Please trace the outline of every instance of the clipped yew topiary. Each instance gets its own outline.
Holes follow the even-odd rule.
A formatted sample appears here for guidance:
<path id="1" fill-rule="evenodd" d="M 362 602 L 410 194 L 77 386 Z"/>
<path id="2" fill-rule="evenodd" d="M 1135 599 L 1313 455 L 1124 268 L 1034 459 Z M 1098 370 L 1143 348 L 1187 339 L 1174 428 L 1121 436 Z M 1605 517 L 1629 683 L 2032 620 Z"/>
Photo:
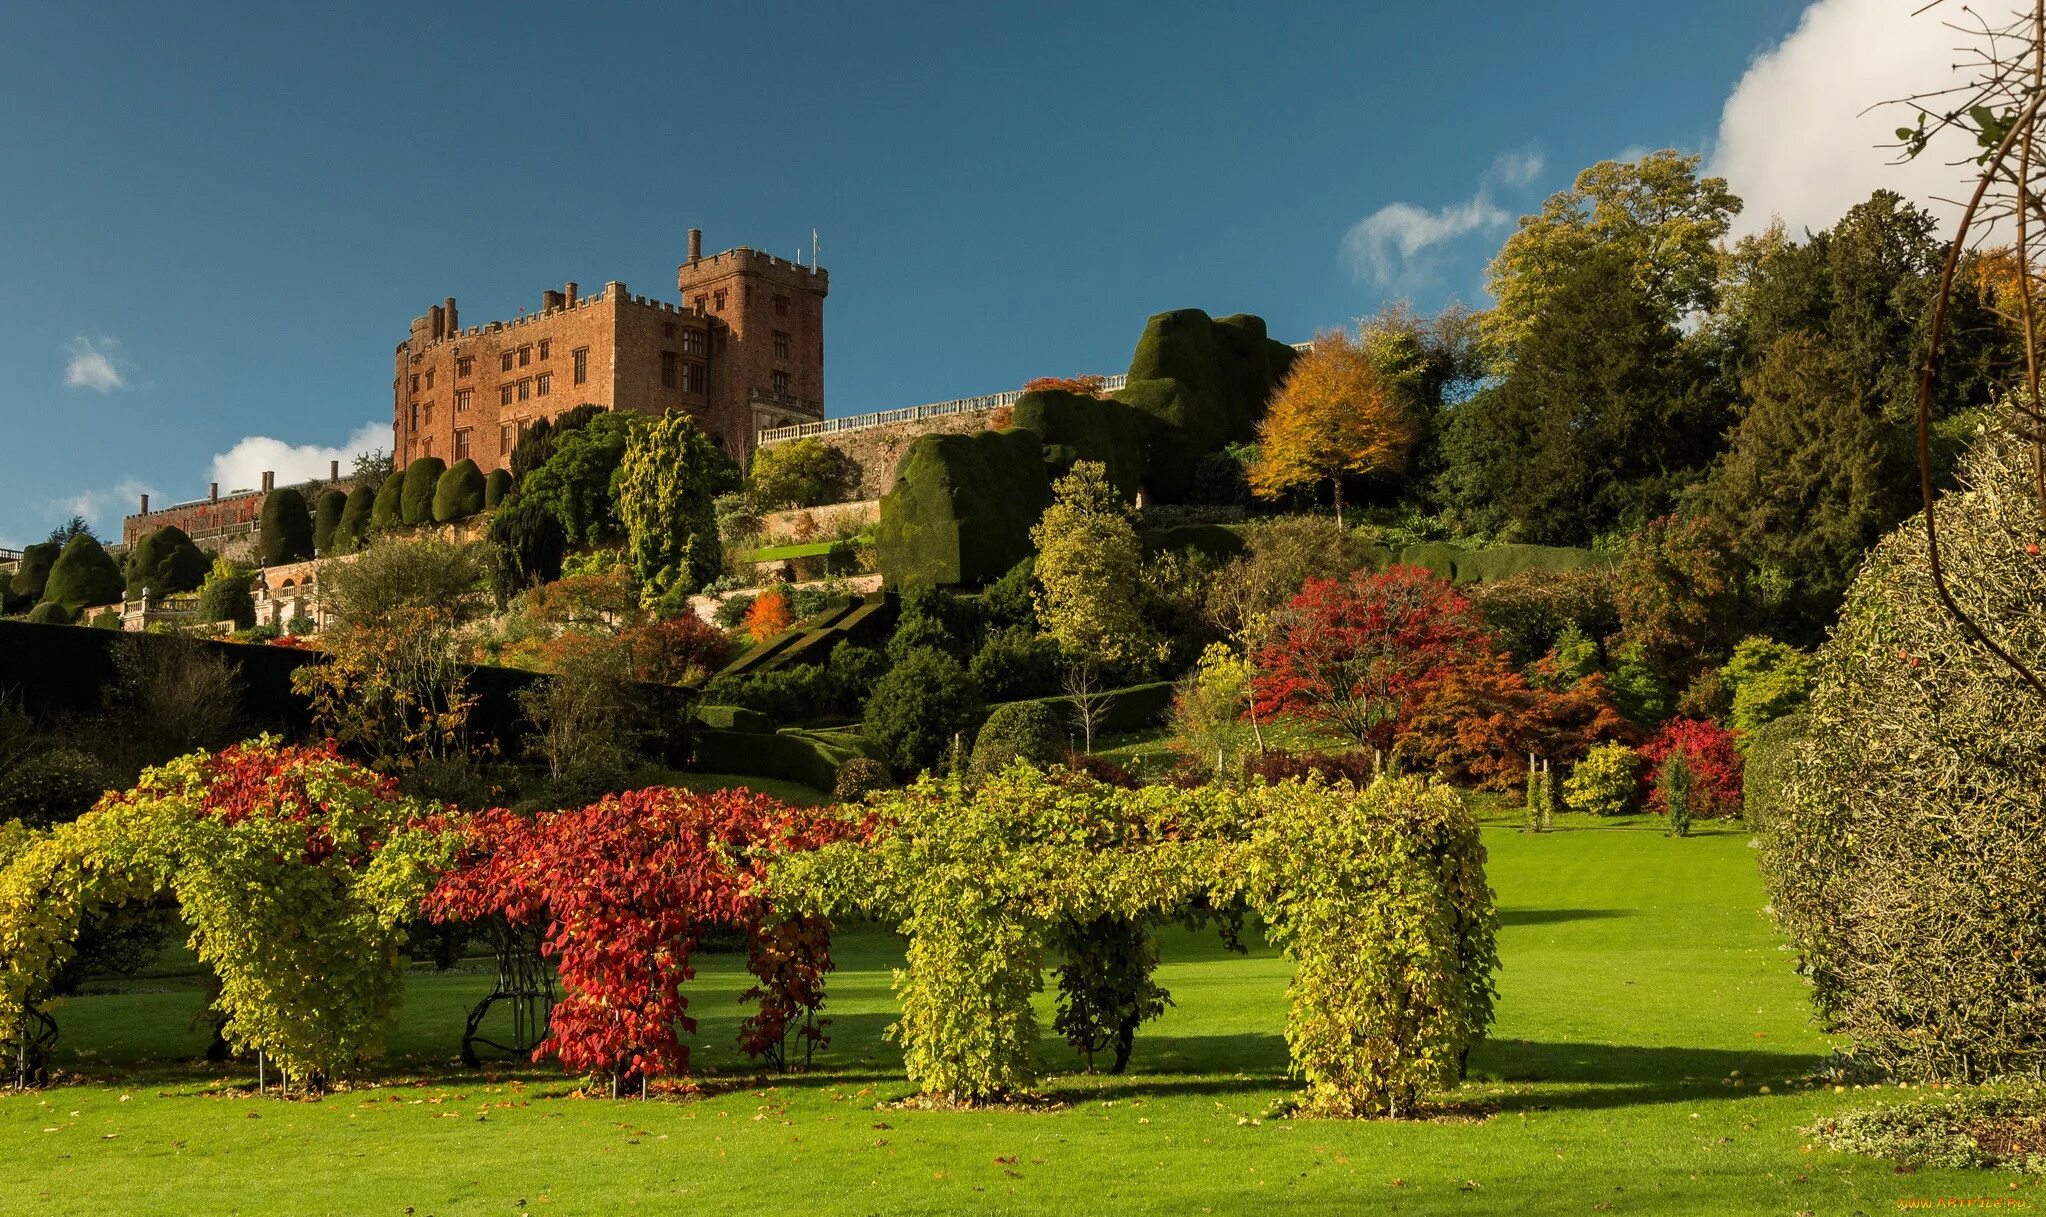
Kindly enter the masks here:
<path id="1" fill-rule="evenodd" d="M 19 605 L 32 605 L 42 600 L 48 576 L 62 550 L 61 543 L 43 542 L 24 547 L 22 558 L 18 561 L 10 583 L 12 602 Z"/>
<path id="2" fill-rule="evenodd" d="M 485 509 L 494 509 L 500 506 L 511 492 L 514 484 L 511 474 L 507 469 L 493 469 L 485 478 L 484 505 Z"/>
<path id="3" fill-rule="evenodd" d="M 371 529 L 379 531 L 403 527 L 403 488 L 406 479 L 404 475 L 395 473 L 381 481 L 374 498 L 370 520 Z"/>
<path id="4" fill-rule="evenodd" d="M 1191 492 L 1199 458 L 1230 443 L 1251 441 L 1273 388 L 1283 379 L 1295 353 L 1288 345 L 1269 340 L 1262 319 L 1242 314 L 1216 320 L 1197 308 L 1151 316 L 1133 354 L 1125 387 L 1113 395 L 1145 416 L 1146 482 L 1162 501 L 1181 501 Z"/>
<path id="5" fill-rule="evenodd" d="M 1143 422 L 1137 411 L 1122 402 L 1059 389 L 1043 389 L 1025 393 L 1014 403 L 1011 427 L 1036 433 L 1045 445 L 1045 459 L 1061 474 L 1081 459 L 1104 463 L 1110 481 L 1125 498 L 1133 499 L 1142 483 L 1144 470 Z"/>
<path id="6" fill-rule="evenodd" d="M 119 568 L 96 539 L 87 533 L 81 533 L 68 540 L 50 571 L 43 592 L 43 602 L 60 605 L 66 611 L 66 620 L 74 619 L 81 608 L 122 601 L 126 586 Z"/>
<path id="7" fill-rule="evenodd" d="M 1071 749 L 1072 718 L 1064 704 L 1044 701 L 1009 702 L 993 708 L 974 740 L 969 777 L 979 782 L 1019 761 L 1041 768 L 1059 762 Z"/>
<path id="8" fill-rule="evenodd" d="M 335 531 L 332 544 L 335 553 L 348 553 L 360 548 L 370 533 L 379 487 L 363 484 L 350 491 L 340 520 Z"/>
<path id="9" fill-rule="evenodd" d="M 76 615 L 73 611 L 60 604 L 50 601 L 45 601 L 36 605 L 28 614 L 27 620 L 33 623 L 67 625 L 72 623 Z"/>
<path id="10" fill-rule="evenodd" d="M 873 685 L 865 712 L 864 733 L 867 740 L 898 773 L 913 774 L 939 764 L 953 747 L 955 739 L 974 731 L 982 710 L 980 699 L 963 667 L 953 657 L 935 649 L 919 648 L 910 652 Z"/>
<path id="11" fill-rule="evenodd" d="M 1033 431 L 1017 430 L 922 436 L 912 444 L 898 467 L 893 489 L 882 499 L 875 551 L 882 573 L 895 588 L 993 582 L 1034 551 L 1029 532 L 1051 500 L 1050 481 L 1039 437 Z"/>
<path id="12" fill-rule="evenodd" d="M 447 471 L 445 463 L 438 457 L 427 456 L 416 459 L 407 467 L 402 480 L 400 504 L 400 522 L 405 526 L 410 527 L 432 522 L 434 515 L 434 502 L 440 480 Z"/>
<path id="13" fill-rule="evenodd" d="M 302 495 L 294 488 L 286 487 L 272 491 L 265 500 L 259 520 L 258 553 L 266 567 L 305 560 L 314 556 L 313 522 Z"/>
<path id="14" fill-rule="evenodd" d="M 2046 715 L 2040 696 L 1944 609 L 1932 583 L 1922 519 L 1909 520 L 1872 550 L 1849 591 L 1834 633 L 1819 650 L 1804 739 L 1790 745 L 1779 795 L 1770 796 L 1758 827 L 1772 907 L 1813 983 L 1818 1014 L 1863 1064 L 1895 1077 L 1964 1080 L 2046 1071 L 2046 900 L 2039 881 L 2046 868 Z M 2030 447 L 2014 437 L 1990 434 L 1962 460 L 1958 487 L 1935 504 L 1945 582 L 1985 635 L 2036 672 L 2046 671 L 2046 644 L 2037 607 L 2046 601 L 2046 523 L 2034 498 Z"/>
<path id="15" fill-rule="evenodd" d="M 213 561 L 183 530 L 173 525 L 167 525 L 142 536 L 127 555 L 126 588 L 128 595 L 139 597 L 145 588 L 156 597 L 195 590 L 203 581 Z"/>
<path id="16" fill-rule="evenodd" d="M 335 552 L 335 539 L 348 502 L 348 495 L 337 488 L 330 487 L 320 493 L 315 503 L 313 513 L 313 546 L 317 554 L 324 555 Z"/>
<path id="17" fill-rule="evenodd" d="M 437 480 L 432 505 L 432 519 L 444 523 L 467 518 L 483 510 L 486 491 L 486 480 L 479 467 L 472 459 L 464 458 L 446 469 Z"/>

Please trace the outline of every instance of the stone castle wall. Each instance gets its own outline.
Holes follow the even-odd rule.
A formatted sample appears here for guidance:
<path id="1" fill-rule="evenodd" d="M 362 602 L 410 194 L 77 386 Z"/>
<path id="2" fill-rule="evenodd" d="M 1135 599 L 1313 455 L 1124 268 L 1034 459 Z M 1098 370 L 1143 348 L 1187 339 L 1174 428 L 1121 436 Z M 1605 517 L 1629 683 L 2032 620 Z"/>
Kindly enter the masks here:
<path id="1" fill-rule="evenodd" d="M 877 425 L 856 430 L 818 435 L 814 438 L 843 452 L 860 466 L 861 484 L 854 492 L 859 499 L 879 499 L 892 488 L 895 470 L 902 456 L 916 439 L 927 434 L 971 433 L 985 429 L 996 408 L 961 412 Z M 792 441 L 768 441 L 764 446 Z"/>

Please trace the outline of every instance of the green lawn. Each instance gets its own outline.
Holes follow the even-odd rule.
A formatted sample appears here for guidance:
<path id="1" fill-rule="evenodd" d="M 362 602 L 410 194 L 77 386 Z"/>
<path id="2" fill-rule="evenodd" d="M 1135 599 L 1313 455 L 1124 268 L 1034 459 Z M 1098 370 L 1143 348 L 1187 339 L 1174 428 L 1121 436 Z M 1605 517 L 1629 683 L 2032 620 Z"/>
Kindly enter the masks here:
<path id="1" fill-rule="evenodd" d="M 1866 1096 L 1808 1089 L 1793 1081 L 1821 1063 L 1828 1045 L 1810 1028 L 1804 990 L 1765 920 L 1746 834 L 1728 829 L 1670 841 L 1651 823 L 1594 824 L 1569 816 L 1554 834 L 1530 838 L 1502 825 L 1485 830 L 1504 918 L 1496 1035 L 1473 1056 L 1474 1081 L 1454 1096 L 1465 1115 L 1431 1123 L 1292 1121 L 1261 1116 L 1289 1091 L 1282 1028 L 1286 963 L 1267 948 L 1231 957 L 1208 938 L 1172 934 L 1161 976 L 1178 1004 L 1140 1036 L 1131 1076 L 1056 1075 L 1046 1088 L 1069 1107 L 1042 1113 L 875 1110 L 907 1093 L 896 1050 L 884 1040 L 897 942 L 877 932 L 842 937 L 831 1002 L 835 1041 L 812 1075 L 780 1079 L 751 1077 L 731 1050 L 744 978 L 734 957 L 708 957 L 692 989 L 706 1094 L 692 1100 L 621 1102 L 573 1097 L 571 1082 L 534 1067 L 471 1074 L 450 1063 L 466 1006 L 489 984 L 483 973 L 417 977 L 395 1040 L 394 1074 L 380 1085 L 307 1103 L 260 1099 L 243 1092 L 250 1071 L 165 1062 L 197 1049 L 195 990 L 176 976 L 129 983 L 121 993 L 72 999 L 57 1011 L 66 1031 L 61 1065 L 88 1079 L 41 1093 L 0 1096 L 0 1213 L 863 1213 L 1056 1212 L 1859 1213 L 1894 1212 L 1899 1197 L 2011 1197 L 2012 1176 L 1942 1172 L 1897 1175 L 1886 1164 L 1803 1150 L 1797 1127 Z M 1047 1040 L 1047 1059 L 1069 1066 L 1067 1050 Z"/>

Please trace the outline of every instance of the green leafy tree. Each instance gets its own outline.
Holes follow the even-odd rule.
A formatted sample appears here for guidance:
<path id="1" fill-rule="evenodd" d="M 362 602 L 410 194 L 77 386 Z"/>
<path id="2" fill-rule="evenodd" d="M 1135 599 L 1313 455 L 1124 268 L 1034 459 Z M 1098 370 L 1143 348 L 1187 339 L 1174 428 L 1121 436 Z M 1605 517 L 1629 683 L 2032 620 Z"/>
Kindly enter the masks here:
<path id="1" fill-rule="evenodd" d="M 337 488 L 328 488 L 319 495 L 315 503 L 313 514 L 313 546 L 316 554 L 325 555 L 336 551 L 336 536 L 347 505 L 348 495 Z"/>
<path id="2" fill-rule="evenodd" d="M 401 488 L 400 507 L 401 523 L 409 528 L 433 521 L 433 505 L 439 482 L 447 467 L 439 457 L 424 456 L 414 460 L 405 470 Z"/>
<path id="3" fill-rule="evenodd" d="M 1731 690 L 1730 724 L 1734 730 L 1744 733 L 1802 709 L 1809 697 L 1815 676 L 1815 661 L 1810 654 L 1765 637 L 1752 636 L 1741 641 L 1720 671 L 1722 683 Z"/>
<path id="4" fill-rule="evenodd" d="M 510 469 L 515 486 L 522 486 L 526 478 L 550 459 L 560 437 L 579 429 L 592 420 L 608 412 L 604 406 L 593 404 L 584 404 L 572 408 L 553 418 L 536 420 L 523 428 L 512 454 Z"/>
<path id="5" fill-rule="evenodd" d="M 1020 761 L 1042 768 L 1063 760 L 1070 748 L 1070 719 L 1056 702 L 1020 701 L 995 706 L 979 729 L 973 745 L 970 773 L 972 780 L 982 781 Z"/>
<path id="6" fill-rule="evenodd" d="M 81 608 L 122 601 L 125 584 L 118 566 L 89 532 L 80 532 L 68 541 L 50 571 L 43 593 L 43 601 L 60 605 L 74 618 Z"/>
<path id="7" fill-rule="evenodd" d="M 202 583 L 211 565 L 211 559 L 182 529 L 170 524 L 142 536 L 127 555 L 126 588 L 129 595 L 138 597 L 146 587 L 156 597 L 195 590 Z"/>
<path id="8" fill-rule="evenodd" d="M 467 518 L 483 510 L 486 485 L 481 469 L 472 459 L 464 458 L 446 470 L 437 481 L 433 503 L 433 520 L 444 523 Z"/>
<path id="9" fill-rule="evenodd" d="M 614 482 L 617 512 L 627 534 L 628 552 L 634 572 L 650 595 L 692 593 L 718 577 L 724 563 L 714 499 L 734 488 L 736 470 L 729 458 L 685 413 L 673 410 L 634 429 L 622 456 Z"/>
<path id="10" fill-rule="evenodd" d="M 258 553 L 266 567 L 306 560 L 314 556 L 314 524 L 303 497 L 294 487 L 284 487 L 272 491 L 266 498 L 259 518 Z"/>
<path id="11" fill-rule="evenodd" d="M 250 587 L 254 574 L 250 569 L 223 556 L 217 556 L 199 590 L 199 612 L 201 620 L 208 623 L 232 622 L 236 628 L 248 628 L 254 625 L 255 607 Z"/>
<path id="12" fill-rule="evenodd" d="M 1602 161 L 1580 172 L 1571 189 L 1550 196 L 1538 213 L 1523 217 L 1490 266 L 1489 291 L 1496 304 L 1484 317 L 1485 338 L 1497 354 L 1516 358 L 1579 265 L 1597 253 L 1610 255 L 1637 286 L 1646 306 L 1667 324 L 1714 304 L 1719 283 L 1718 243 L 1743 205 L 1721 178 L 1697 176 L 1700 157 L 1664 149 L 1630 162 Z"/>
<path id="13" fill-rule="evenodd" d="M 617 515 L 613 493 L 613 478 L 623 462 L 633 424 L 623 413 L 599 413 L 575 429 L 550 436 L 552 450 L 547 459 L 521 482 L 520 497 L 536 502 L 555 514 L 571 546 L 596 545 L 620 535 L 624 530 Z"/>
<path id="14" fill-rule="evenodd" d="M 806 507 L 848 501 L 860 491 L 861 467 L 841 450 L 812 436 L 760 448 L 755 451 L 747 478 L 747 489 L 756 502 L 767 508 Z"/>
<path id="15" fill-rule="evenodd" d="M 1039 553 L 1034 567 L 1036 612 L 1046 631 L 1069 654 L 1112 669 L 1131 670 L 1143 667 L 1157 652 L 1159 640 L 1142 616 L 1134 592 L 1142 567 L 1142 554 L 1128 508 L 1107 478 L 1104 464 L 1082 460 L 1054 486 L 1054 501 L 1030 532 Z"/>
<path id="16" fill-rule="evenodd" d="M 949 654 L 923 647 L 909 652 L 872 686 L 864 716 L 863 734 L 898 773 L 913 774 L 936 765 L 954 746 L 955 738 L 975 729 L 982 712 L 981 698 L 963 667 Z"/>
<path id="17" fill-rule="evenodd" d="M 1620 619 L 1622 648 L 1650 667 L 1665 690 L 1682 690 L 1696 673 L 1727 653 L 1753 616 L 1752 576 L 1727 530 L 1710 516 L 1665 517 L 1651 522 L 1629 538 L 1615 582 L 1615 605 Z"/>

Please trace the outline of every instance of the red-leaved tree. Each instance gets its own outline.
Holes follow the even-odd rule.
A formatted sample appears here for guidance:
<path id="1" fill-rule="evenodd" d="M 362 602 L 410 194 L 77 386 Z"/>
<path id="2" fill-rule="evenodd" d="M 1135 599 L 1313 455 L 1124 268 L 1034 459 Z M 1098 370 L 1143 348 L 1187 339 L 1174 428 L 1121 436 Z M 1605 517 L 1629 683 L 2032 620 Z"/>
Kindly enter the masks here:
<path id="1" fill-rule="evenodd" d="M 1382 573 L 1356 571 L 1343 580 L 1311 579 L 1278 615 L 1265 642 L 1257 649 L 1253 688 L 1258 716 L 1288 713 L 1326 723 L 1364 746 L 1391 744 L 1396 721 L 1415 707 L 1433 684 L 1455 668 L 1490 651 L 1475 609 L 1448 584 L 1423 568 L 1397 565 Z"/>
<path id="2" fill-rule="evenodd" d="M 831 969 L 828 922 L 778 917 L 763 888 L 766 865 L 779 853 L 816 847 L 856 831 L 845 822 L 742 790 L 701 794 L 673 788 L 651 788 L 608 797 L 587 807 L 524 817 L 498 810 L 473 817 L 466 854 L 429 895 L 423 909 L 436 922 L 500 916 L 515 924 L 543 924 L 542 954 L 555 961 L 565 993 L 534 1056 L 554 1055 L 571 1071 L 609 1075 L 617 1085 L 633 1085 L 639 1078 L 688 1073 L 688 1049 L 679 1036 L 696 1030 L 680 986 L 694 974 L 690 959 L 705 928 L 727 926 L 746 930 L 753 948 L 749 966 L 761 983 L 750 994 L 761 1007 L 745 1024 L 741 1041 L 747 1051 L 784 1059 L 790 1032 L 821 1043 L 822 976 Z"/>
<path id="3" fill-rule="evenodd" d="M 1400 721 L 1396 744 L 1401 754 L 1430 765 L 1437 773 L 1452 780 L 1502 791 L 1524 784 L 1530 752 L 1556 761 L 1580 759 L 1594 743 L 1627 737 L 1633 729 L 1611 704 L 1602 676 L 1594 672 L 1560 689 L 1531 684 L 1502 651 L 1487 651 L 1451 668 L 1425 688 L 1413 709 Z"/>
<path id="4" fill-rule="evenodd" d="M 1734 818 L 1742 813 L 1742 758 L 1736 746 L 1736 734 L 1710 721 L 1677 717 L 1668 721 L 1639 751 L 1644 761 L 1642 779 L 1647 789 L 1646 805 L 1656 814 L 1666 814 L 1659 779 L 1664 761 L 1674 752 L 1683 752 L 1691 774 L 1691 815 L 1695 818 Z"/>

